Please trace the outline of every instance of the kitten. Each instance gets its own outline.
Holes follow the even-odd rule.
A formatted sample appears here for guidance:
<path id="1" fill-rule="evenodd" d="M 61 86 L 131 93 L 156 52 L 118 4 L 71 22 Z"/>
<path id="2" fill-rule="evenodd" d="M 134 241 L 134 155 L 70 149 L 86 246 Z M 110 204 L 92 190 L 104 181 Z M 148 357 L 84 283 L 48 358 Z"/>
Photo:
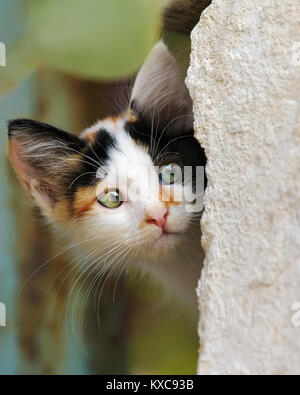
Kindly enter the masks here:
<path id="1" fill-rule="evenodd" d="M 129 109 L 118 117 L 104 119 L 83 132 L 79 137 L 45 124 L 20 118 L 9 122 L 9 156 L 19 178 L 30 196 L 40 208 L 43 214 L 60 230 L 64 232 L 74 245 L 86 256 L 84 267 L 115 271 L 135 269 L 150 273 L 168 288 L 174 290 L 177 296 L 191 304 L 196 304 L 195 288 L 200 275 L 203 258 L 203 253 L 200 244 L 200 220 L 201 210 L 187 210 L 200 204 L 186 200 L 199 184 L 195 176 L 195 168 L 206 164 L 205 153 L 193 135 L 192 105 L 174 58 L 161 41 L 153 48 L 137 76 L 133 88 Z M 180 172 L 185 165 L 194 168 L 188 177 Z M 183 193 L 184 199 L 175 199 L 176 192 Z M 147 198 L 142 198 L 146 190 Z M 198 193 L 202 197 L 203 190 Z"/>

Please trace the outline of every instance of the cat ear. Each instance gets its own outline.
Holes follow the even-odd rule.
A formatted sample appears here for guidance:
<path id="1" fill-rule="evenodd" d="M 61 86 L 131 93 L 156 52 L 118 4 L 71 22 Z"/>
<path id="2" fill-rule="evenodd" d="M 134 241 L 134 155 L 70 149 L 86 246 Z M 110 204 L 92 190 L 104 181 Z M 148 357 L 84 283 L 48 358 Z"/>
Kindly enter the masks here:
<path id="1" fill-rule="evenodd" d="M 193 123 L 192 103 L 187 91 L 184 81 L 176 62 L 174 58 L 170 53 L 164 43 L 158 42 L 154 47 L 138 73 L 134 85 L 131 98 L 131 108 L 133 112 L 144 117 L 156 118 L 161 123 L 167 123 L 175 120 L 178 127 L 186 129 L 193 129 Z"/>
<path id="2" fill-rule="evenodd" d="M 70 181 L 70 177 L 78 163 L 78 154 L 85 144 L 82 140 L 73 135 L 46 124 L 24 119 L 9 121 L 8 129 L 9 143 L 8 153 L 10 160 L 15 169 L 18 176 L 32 199 L 36 200 L 39 205 L 43 207 L 55 204 L 67 190 L 66 183 Z"/>

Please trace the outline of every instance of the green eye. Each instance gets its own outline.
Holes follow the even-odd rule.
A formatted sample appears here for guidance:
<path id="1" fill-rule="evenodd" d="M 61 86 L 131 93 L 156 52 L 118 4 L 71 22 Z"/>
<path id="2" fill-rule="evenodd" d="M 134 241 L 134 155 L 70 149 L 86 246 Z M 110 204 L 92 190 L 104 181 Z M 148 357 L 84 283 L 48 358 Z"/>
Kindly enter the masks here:
<path id="1" fill-rule="evenodd" d="M 121 195 L 119 191 L 115 189 L 109 189 L 100 194 L 97 199 L 100 204 L 105 207 L 110 209 L 114 209 L 120 207 L 123 202 L 122 199 Z"/>
<path id="2" fill-rule="evenodd" d="M 161 184 L 170 185 L 177 183 L 182 180 L 182 171 L 180 166 L 176 163 L 171 163 L 160 168 L 159 176 L 159 180 Z"/>

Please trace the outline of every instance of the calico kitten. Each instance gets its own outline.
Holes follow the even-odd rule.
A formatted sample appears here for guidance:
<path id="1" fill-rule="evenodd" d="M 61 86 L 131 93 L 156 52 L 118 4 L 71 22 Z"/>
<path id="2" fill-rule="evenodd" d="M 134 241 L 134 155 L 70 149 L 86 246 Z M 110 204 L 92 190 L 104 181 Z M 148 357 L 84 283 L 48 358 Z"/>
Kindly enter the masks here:
<path id="1" fill-rule="evenodd" d="M 68 236 L 69 240 L 86 256 L 84 267 L 115 271 L 136 269 L 150 273 L 189 304 L 196 302 L 195 288 L 200 274 L 203 256 L 200 244 L 200 210 L 187 210 L 198 203 L 174 198 L 175 192 L 198 193 L 201 197 L 204 191 L 197 189 L 196 167 L 204 167 L 206 159 L 203 150 L 193 135 L 192 105 L 174 58 L 170 54 L 164 44 L 160 42 L 153 49 L 141 69 L 135 81 L 128 111 L 117 117 L 104 119 L 83 132 L 79 137 L 40 122 L 22 119 L 9 121 L 9 157 L 21 182 L 46 217 Z M 181 170 L 188 165 L 192 170 L 187 178 L 185 171 L 182 180 Z M 147 199 L 142 198 L 144 190 L 148 191 Z M 134 199 L 129 195 L 128 190 L 134 191 Z"/>

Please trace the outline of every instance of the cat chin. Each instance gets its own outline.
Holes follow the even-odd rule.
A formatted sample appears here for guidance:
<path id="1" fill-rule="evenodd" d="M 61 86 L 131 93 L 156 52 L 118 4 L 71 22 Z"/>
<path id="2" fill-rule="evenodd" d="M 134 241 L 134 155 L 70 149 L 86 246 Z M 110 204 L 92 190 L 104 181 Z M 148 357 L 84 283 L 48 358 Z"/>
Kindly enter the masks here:
<path id="1" fill-rule="evenodd" d="M 173 251 L 178 244 L 179 244 L 181 239 L 180 234 L 174 233 L 166 233 L 164 232 L 157 238 L 153 241 L 151 243 L 148 247 L 148 251 L 150 255 L 154 255 L 164 253 L 169 253 L 172 249 Z"/>

